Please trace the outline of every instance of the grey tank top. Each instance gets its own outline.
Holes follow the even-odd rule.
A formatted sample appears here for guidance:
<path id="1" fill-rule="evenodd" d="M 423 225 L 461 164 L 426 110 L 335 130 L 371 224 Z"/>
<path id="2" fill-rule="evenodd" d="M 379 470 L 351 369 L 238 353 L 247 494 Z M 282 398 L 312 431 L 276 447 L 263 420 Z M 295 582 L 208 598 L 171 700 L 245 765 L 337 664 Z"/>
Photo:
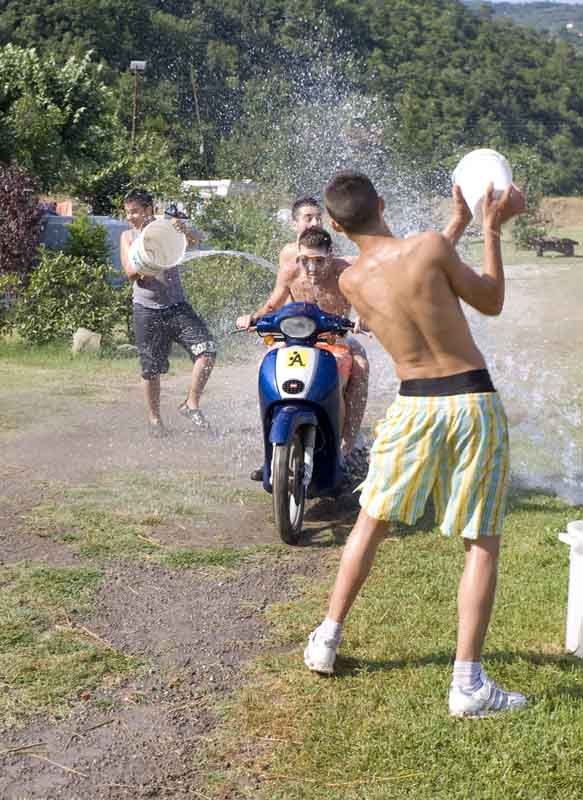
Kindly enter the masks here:
<path id="1" fill-rule="evenodd" d="M 181 303 L 188 302 L 182 284 L 178 267 L 174 267 L 163 271 L 156 277 L 151 276 L 144 280 L 136 280 L 133 284 L 133 303 L 149 308 L 162 309 Z M 131 228 L 130 235 L 132 244 L 139 236 L 141 231 Z"/>

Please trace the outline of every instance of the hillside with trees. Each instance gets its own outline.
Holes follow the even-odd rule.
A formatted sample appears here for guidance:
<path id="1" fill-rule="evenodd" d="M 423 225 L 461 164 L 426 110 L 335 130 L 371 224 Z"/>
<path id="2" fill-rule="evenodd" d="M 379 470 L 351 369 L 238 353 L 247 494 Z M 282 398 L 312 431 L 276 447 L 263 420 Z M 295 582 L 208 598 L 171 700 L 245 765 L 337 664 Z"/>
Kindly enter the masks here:
<path id="1" fill-rule="evenodd" d="M 328 0 L 303 4 L 300 17 L 285 0 L 88 0 L 81 6 L 73 1 L 5 0 L 0 11 L 0 160 L 21 162 L 49 188 L 75 192 L 102 210 L 132 182 L 142 179 L 162 189 L 178 177 L 224 176 L 253 179 L 294 191 L 304 189 L 307 177 L 317 187 L 333 167 L 351 163 L 408 163 L 427 181 L 450 169 L 461 154 L 476 145 L 502 149 L 522 172 L 549 194 L 579 194 L 583 185 L 583 86 L 576 52 L 568 43 L 518 26 L 483 5 L 477 14 L 457 0 Z M 134 58 L 148 61 L 140 82 L 135 153 L 130 152 L 134 80 L 127 67 Z"/>
<path id="2" fill-rule="evenodd" d="M 541 2 L 525 3 L 497 2 L 488 4 L 488 12 L 496 19 L 500 21 L 508 20 L 525 27 L 529 27 L 541 32 L 545 32 L 561 38 L 583 51 L 583 6 L 579 4 L 548 2 Z M 466 0 L 468 7 L 477 13 L 481 13 L 481 8 L 485 5 L 483 0 Z"/>

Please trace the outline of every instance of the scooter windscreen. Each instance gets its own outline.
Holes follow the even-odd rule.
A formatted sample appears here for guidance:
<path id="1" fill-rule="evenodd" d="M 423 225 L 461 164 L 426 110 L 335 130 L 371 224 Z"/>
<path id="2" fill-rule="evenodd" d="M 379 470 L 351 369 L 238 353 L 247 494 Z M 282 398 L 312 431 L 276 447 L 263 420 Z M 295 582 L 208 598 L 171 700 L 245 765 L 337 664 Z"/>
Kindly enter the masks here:
<path id="1" fill-rule="evenodd" d="M 345 333 L 353 328 L 352 321 L 344 317 L 327 313 L 314 304 L 297 302 L 288 304 L 275 313 L 267 315 L 258 320 L 256 324 L 256 330 L 259 335 L 275 335 L 279 334 L 289 339 L 302 340 L 306 341 L 316 339 L 318 335 L 325 333 Z"/>

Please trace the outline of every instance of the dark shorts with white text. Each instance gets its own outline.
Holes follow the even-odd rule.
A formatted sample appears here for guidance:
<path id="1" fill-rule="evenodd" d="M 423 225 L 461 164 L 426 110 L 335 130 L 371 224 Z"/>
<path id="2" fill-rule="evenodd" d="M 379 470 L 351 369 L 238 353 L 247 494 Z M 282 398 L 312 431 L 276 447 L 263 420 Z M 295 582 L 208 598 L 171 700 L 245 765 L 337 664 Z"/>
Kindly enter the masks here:
<path id="1" fill-rule="evenodd" d="M 134 333 L 141 365 L 142 377 L 147 380 L 168 372 L 170 351 L 173 342 L 180 344 L 189 354 L 193 362 L 201 355 L 214 355 L 216 351 L 216 344 L 205 323 L 194 311 L 188 303 L 182 303 L 162 309 L 153 309 L 134 303 L 133 308 Z"/>

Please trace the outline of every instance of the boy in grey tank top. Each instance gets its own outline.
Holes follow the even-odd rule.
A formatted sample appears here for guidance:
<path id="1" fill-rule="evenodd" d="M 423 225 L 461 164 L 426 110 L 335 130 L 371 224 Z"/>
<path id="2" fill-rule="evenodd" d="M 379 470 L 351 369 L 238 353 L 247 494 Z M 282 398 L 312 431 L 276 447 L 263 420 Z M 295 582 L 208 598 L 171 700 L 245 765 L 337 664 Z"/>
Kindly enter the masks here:
<path id="1" fill-rule="evenodd" d="M 133 285 L 133 319 L 135 336 L 140 360 L 151 434 L 164 435 L 164 429 L 160 412 L 160 376 L 169 370 L 168 358 L 173 340 L 179 343 L 189 354 L 193 362 L 192 378 L 187 397 L 179 407 L 179 412 L 186 417 L 194 428 L 207 428 L 208 424 L 199 406 L 201 395 L 215 363 L 216 345 L 204 321 L 194 312 L 185 295 L 181 281 L 178 267 L 165 270 L 158 276 L 144 275 L 136 271 L 129 258 L 129 250 L 146 225 L 153 220 L 153 198 L 147 191 L 137 189 L 129 192 L 124 201 L 127 219 L 132 227 L 123 233 L 121 239 L 121 261 L 127 276 Z M 197 245 L 201 237 L 177 218 L 174 223 L 186 236 L 190 246 Z"/>

